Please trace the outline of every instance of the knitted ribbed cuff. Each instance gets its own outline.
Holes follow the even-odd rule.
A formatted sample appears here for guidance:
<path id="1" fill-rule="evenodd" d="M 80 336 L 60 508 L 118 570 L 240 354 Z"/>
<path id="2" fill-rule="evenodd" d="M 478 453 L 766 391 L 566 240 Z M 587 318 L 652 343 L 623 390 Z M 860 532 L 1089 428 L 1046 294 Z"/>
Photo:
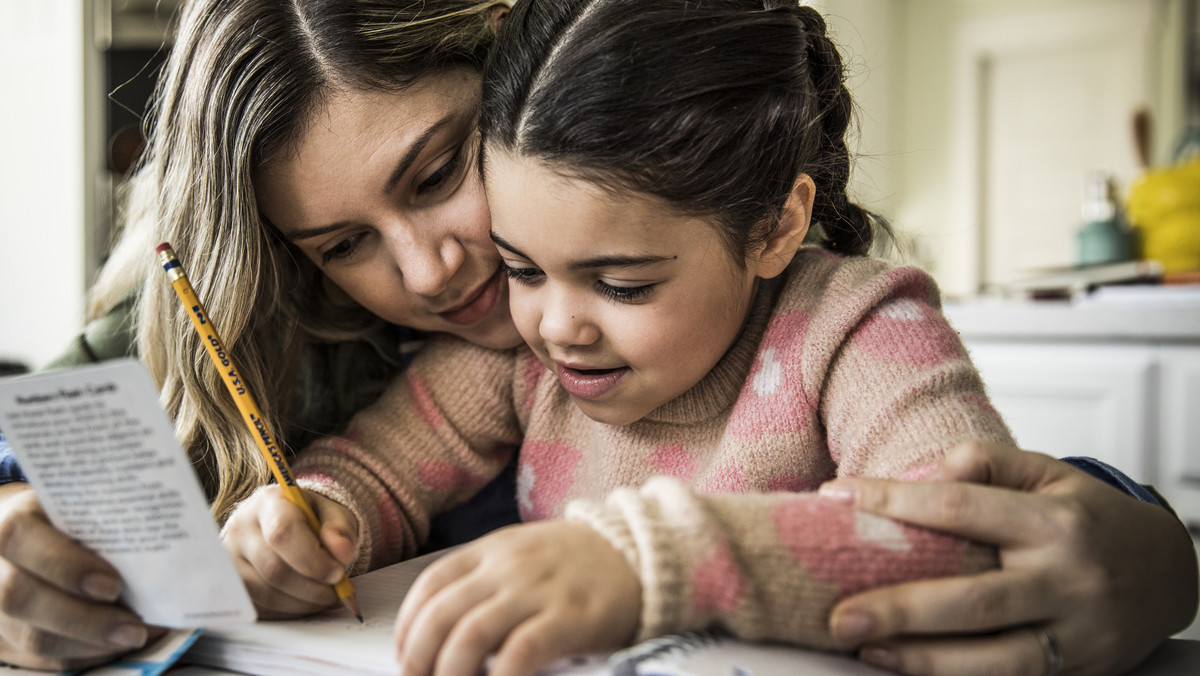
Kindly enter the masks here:
<path id="1" fill-rule="evenodd" d="M 641 581 L 642 589 L 642 608 L 640 625 L 636 640 L 640 641 L 681 630 L 682 573 L 680 567 L 664 556 L 669 538 L 652 509 L 652 503 L 648 504 L 632 489 L 624 488 L 613 492 L 603 504 L 594 501 L 578 500 L 568 505 L 565 514 L 566 518 L 585 522 L 613 545 L 626 559 Z"/>
<path id="2" fill-rule="evenodd" d="M 356 503 L 342 490 L 337 486 L 330 483 L 317 475 L 312 476 L 296 475 L 295 479 L 298 486 L 333 500 L 346 507 L 354 514 L 358 525 L 358 540 L 356 557 L 347 570 L 347 574 L 353 576 L 369 570 L 372 556 L 374 539 L 368 521 Z"/>

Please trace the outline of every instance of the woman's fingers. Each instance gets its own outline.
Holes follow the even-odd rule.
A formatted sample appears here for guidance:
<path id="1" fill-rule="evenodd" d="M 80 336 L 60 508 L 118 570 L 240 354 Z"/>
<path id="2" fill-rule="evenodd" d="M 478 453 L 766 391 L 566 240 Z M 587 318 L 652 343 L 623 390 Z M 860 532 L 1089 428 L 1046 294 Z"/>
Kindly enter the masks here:
<path id="1" fill-rule="evenodd" d="M 25 484 L 11 484 L 1 487 L 3 510 L 0 514 L 0 558 L 62 590 L 101 602 L 111 602 L 117 599 L 122 589 L 120 576 L 112 565 L 98 555 L 67 536 L 48 522 L 32 490 Z"/>
<path id="2" fill-rule="evenodd" d="M 1048 584 L 1040 571 L 1011 571 L 995 570 L 971 576 L 934 579 L 882 587 L 860 593 L 841 601 L 831 613 L 830 624 L 833 637 L 851 644 L 892 636 L 919 634 L 928 635 L 993 631 L 998 627 L 1015 626 L 1042 621 L 1058 612 L 1053 595 L 1046 593 Z"/>
<path id="3" fill-rule="evenodd" d="M 836 479 L 821 486 L 818 492 L 824 497 L 851 503 L 860 510 L 1004 547 L 1045 540 L 1051 526 L 1045 518 L 1052 499 L 1041 496 L 975 484 L 947 482 L 907 482 L 856 477 Z"/>
<path id="4" fill-rule="evenodd" d="M 1033 492 L 1070 474 L 1072 468 L 1056 459 L 1041 453 L 1022 450 L 987 442 L 969 441 L 961 444 L 950 450 L 931 479 L 943 481 L 963 481 L 990 485 L 1024 491 Z"/>
<path id="5" fill-rule="evenodd" d="M 1036 631 L 1030 628 L 1017 628 L 995 634 L 965 637 L 924 638 L 908 640 L 895 640 L 863 647 L 859 656 L 863 661 L 883 668 L 915 676 L 1019 676 L 1047 674 L 1047 657 Z"/>
<path id="6" fill-rule="evenodd" d="M 92 603 L 67 593 L 4 562 L 0 562 L 0 587 L 3 593 L 0 633 L 10 647 L 36 655 L 56 658 L 89 657 L 108 654 L 140 647 L 147 641 L 148 630 L 136 615 L 116 605 Z"/>

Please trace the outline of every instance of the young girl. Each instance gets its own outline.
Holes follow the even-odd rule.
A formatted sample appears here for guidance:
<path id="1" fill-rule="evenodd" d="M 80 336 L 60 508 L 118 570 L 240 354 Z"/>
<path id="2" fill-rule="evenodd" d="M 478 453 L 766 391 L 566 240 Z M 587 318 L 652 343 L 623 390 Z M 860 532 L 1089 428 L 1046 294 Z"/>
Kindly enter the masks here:
<path id="1" fill-rule="evenodd" d="M 743 636 L 840 649 L 826 625 L 834 601 L 869 586 L 987 569 L 996 563 L 991 549 L 854 511 L 849 505 L 807 492 L 835 476 L 920 478 L 955 443 L 972 437 L 1012 444 L 957 336 L 938 311 L 938 292 L 926 274 L 866 258 L 875 219 L 846 199 L 849 159 L 845 139 L 851 108 L 840 59 L 816 10 L 780 0 L 522 0 L 507 20 L 488 63 L 481 117 L 484 173 L 495 240 L 510 278 L 511 312 L 528 347 L 500 353 L 448 338 L 432 344 L 374 406 L 354 418 L 344 436 L 319 441 L 301 455 L 295 473 L 317 492 L 327 548 L 357 548 L 356 572 L 411 556 L 433 515 L 472 496 L 520 446 L 518 496 L 526 523 L 487 536 L 434 564 L 409 594 L 398 617 L 397 638 L 404 674 L 473 674 L 492 652 L 494 674 L 524 674 L 563 654 L 608 648 L 660 634 L 719 624 Z M 226 537 L 237 554 L 265 569 L 281 561 L 296 570 L 283 586 L 296 597 L 325 601 L 326 582 L 305 573 L 317 541 L 300 528 L 281 540 L 247 532 Z M 811 223 L 820 228 L 823 247 L 803 246 Z M 269 523 L 273 517 L 237 518 L 230 523 Z"/>

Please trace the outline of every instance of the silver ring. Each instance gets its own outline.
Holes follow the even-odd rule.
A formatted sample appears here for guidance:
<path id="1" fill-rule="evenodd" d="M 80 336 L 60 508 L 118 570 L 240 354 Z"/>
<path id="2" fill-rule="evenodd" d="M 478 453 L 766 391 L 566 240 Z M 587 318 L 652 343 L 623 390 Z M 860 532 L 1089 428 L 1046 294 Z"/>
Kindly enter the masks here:
<path id="1" fill-rule="evenodd" d="M 1044 656 L 1045 662 L 1045 667 L 1044 676 L 1059 676 L 1062 670 L 1063 660 L 1060 644 L 1051 630 L 1046 627 L 1036 629 L 1036 634 Z"/>

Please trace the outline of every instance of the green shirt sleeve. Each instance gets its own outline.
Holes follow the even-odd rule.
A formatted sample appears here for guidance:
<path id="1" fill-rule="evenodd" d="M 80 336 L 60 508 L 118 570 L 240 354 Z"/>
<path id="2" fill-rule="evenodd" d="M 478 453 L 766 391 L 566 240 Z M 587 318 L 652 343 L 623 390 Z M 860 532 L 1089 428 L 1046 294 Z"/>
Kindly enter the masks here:
<path id="1" fill-rule="evenodd" d="M 112 309 L 106 314 L 88 323 L 83 330 L 64 352 L 47 364 L 44 370 L 52 370 L 104 361 L 116 358 L 136 355 L 136 348 L 132 326 L 134 297 L 130 296 Z"/>

